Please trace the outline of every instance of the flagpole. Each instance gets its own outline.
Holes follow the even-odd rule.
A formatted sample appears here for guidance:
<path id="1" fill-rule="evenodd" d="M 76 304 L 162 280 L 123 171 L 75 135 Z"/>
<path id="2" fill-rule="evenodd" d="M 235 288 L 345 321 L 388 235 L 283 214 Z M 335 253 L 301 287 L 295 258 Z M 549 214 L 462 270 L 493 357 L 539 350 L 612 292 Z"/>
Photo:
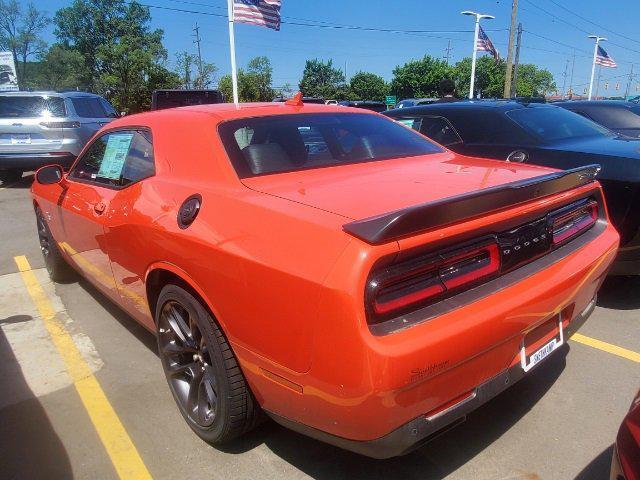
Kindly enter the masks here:
<path id="1" fill-rule="evenodd" d="M 229 36 L 230 49 L 231 67 L 232 86 L 233 92 L 233 100 L 235 104 L 239 103 L 238 93 L 237 74 L 235 51 L 234 25 L 233 10 L 233 0 L 228 0 L 228 14 Z"/>
<path id="2" fill-rule="evenodd" d="M 595 69 L 597 56 L 598 48 L 600 41 L 607 40 L 606 38 L 593 35 L 589 35 L 588 38 L 595 39 L 594 54 L 593 53 L 592 67 L 589 87 L 588 94 L 588 101 L 592 100 L 593 83 L 595 74 Z"/>
<path id="3" fill-rule="evenodd" d="M 474 97 L 475 72 L 476 70 L 477 48 L 477 44 L 479 32 L 479 26 L 480 18 L 477 14 L 476 17 L 474 35 L 474 41 L 472 58 L 471 75 L 469 95 L 469 99 L 473 99 Z"/>
<path id="4" fill-rule="evenodd" d="M 484 18 L 489 19 L 494 19 L 495 17 L 491 15 L 482 14 L 471 11 L 462 11 L 461 14 L 475 17 L 474 41 L 472 58 L 471 75 L 469 93 L 469 99 L 474 99 L 475 73 L 476 69 L 477 49 L 477 45 L 479 34 L 480 20 Z"/>

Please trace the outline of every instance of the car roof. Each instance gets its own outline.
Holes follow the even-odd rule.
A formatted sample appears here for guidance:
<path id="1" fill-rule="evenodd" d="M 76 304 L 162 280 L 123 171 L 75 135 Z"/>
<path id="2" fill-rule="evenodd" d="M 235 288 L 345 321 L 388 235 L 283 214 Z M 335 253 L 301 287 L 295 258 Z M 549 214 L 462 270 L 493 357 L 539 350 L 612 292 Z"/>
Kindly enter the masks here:
<path id="1" fill-rule="evenodd" d="M 278 115 L 289 115 L 305 113 L 352 113 L 372 115 L 379 115 L 374 112 L 365 109 L 336 105 L 313 104 L 293 105 L 277 102 L 261 102 L 259 103 L 225 103 L 198 105 L 164 109 L 140 113 L 126 116 L 111 122 L 109 126 L 133 125 L 142 123 L 148 120 L 153 121 L 164 119 L 170 119 L 171 117 L 182 118 L 185 113 L 191 113 L 199 115 L 208 115 L 219 121 L 223 121 L 243 118 Z"/>
<path id="2" fill-rule="evenodd" d="M 542 103 L 528 103 L 509 100 L 461 100 L 463 101 L 438 103 L 421 105 L 390 110 L 387 113 L 393 116 L 420 112 L 427 113 L 430 111 L 455 111 L 490 110 L 504 112 L 520 109 L 533 108 L 554 108 L 553 105 Z"/>
<path id="3" fill-rule="evenodd" d="M 617 108 L 633 108 L 638 106 L 638 104 L 631 102 L 620 100 L 594 100 L 590 101 L 586 100 L 577 100 L 575 101 L 568 101 L 554 102 L 554 104 L 557 104 L 570 107 L 573 106 L 595 106 Z"/>
<path id="4" fill-rule="evenodd" d="M 92 93 L 87 92 L 73 91 L 64 92 L 50 91 L 4 91 L 0 92 L 0 96 L 41 96 L 64 97 L 77 97 L 81 96 L 86 97 L 101 97 L 100 95 Z"/>

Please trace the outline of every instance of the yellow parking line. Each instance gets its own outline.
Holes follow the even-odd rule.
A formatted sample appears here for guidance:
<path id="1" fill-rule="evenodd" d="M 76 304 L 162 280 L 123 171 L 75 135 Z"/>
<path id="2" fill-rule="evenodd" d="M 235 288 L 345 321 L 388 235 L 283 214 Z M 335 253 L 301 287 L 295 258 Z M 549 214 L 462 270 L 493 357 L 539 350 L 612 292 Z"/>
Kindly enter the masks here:
<path id="1" fill-rule="evenodd" d="M 28 261 L 25 256 L 18 256 L 13 258 L 18 267 L 25 285 L 33 301 L 36 306 L 53 342 L 62 358 L 85 408 L 118 474 L 121 479 L 152 479 L 136 448 L 106 396 L 100 385 L 82 356 L 72 338 L 57 317 L 51 302 L 34 274 Z"/>
<path id="2" fill-rule="evenodd" d="M 640 353 L 639 353 L 599 340 L 577 333 L 575 333 L 570 339 L 574 341 L 621 357 L 635 362 L 640 363 Z"/>

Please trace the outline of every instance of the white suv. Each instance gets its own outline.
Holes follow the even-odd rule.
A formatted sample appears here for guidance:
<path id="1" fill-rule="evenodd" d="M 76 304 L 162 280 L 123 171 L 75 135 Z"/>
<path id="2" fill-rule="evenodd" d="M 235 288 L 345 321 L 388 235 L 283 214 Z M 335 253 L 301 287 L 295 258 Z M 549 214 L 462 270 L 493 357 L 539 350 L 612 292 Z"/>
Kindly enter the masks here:
<path id="1" fill-rule="evenodd" d="M 5 182 L 18 180 L 24 171 L 31 171 L 48 164 L 59 164 L 65 168 L 69 168 L 88 140 L 105 124 L 117 117 L 116 111 L 106 100 L 98 95 L 74 91 L 61 93 L 51 92 L 0 92 L 0 181 Z"/>

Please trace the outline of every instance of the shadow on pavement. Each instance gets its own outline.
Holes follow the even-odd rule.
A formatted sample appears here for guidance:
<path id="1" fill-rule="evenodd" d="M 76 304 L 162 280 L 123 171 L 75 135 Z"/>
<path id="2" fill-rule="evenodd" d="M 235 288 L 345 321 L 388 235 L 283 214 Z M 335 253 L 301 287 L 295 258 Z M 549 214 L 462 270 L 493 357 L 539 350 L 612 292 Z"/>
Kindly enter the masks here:
<path id="1" fill-rule="evenodd" d="M 87 280 L 77 275 L 79 285 L 98 303 L 115 318 L 118 322 L 141 342 L 144 346 L 157 355 L 157 344 L 155 336 L 141 325 L 133 318 L 103 294 Z M 157 366 L 160 368 L 160 361 Z"/>
<path id="2" fill-rule="evenodd" d="M 243 453 L 263 443 L 277 455 L 315 479 L 365 479 L 369 480 L 395 478 L 406 480 L 417 479 L 442 479 L 477 455 L 512 427 L 541 399 L 558 378 L 566 366 L 565 357 L 569 349 L 565 347 L 558 354 L 512 387 L 471 414 L 466 422 L 442 435 L 418 450 L 406 456 L 382 460 L 371 459 L 320 442 L 281 427 L 272 422 L 268 422 L 222 450 L 229 453 Z M 531 478 L 538 478 L 532 471 Z"/>
<path id="3" fill-rule="evenodd" d="M 34 178 L 34 173 L 30 173 L 24 175 L 21 179 L 15 182 L 12 182 L 5 184 L 2 182 L 0 182 L 0 188 L 15 189 L 19 189 L 30 188 Z"/>
<path id="4" fill-rule="evenodd" d="M 43 407 L 26 382 L 16 358 L 1 328 L 0 329 L 0 477 L 10 479 L 36 479 L 40 478 L 57 479 L 69 479 L 74 477 L 67 453 L 60 439 L 53 428 Z M 17 315 L 0 320 L 0 325 L 24 322 L 32 318 L 25 315 Z M 8 393 L 12 398 L 21 400 L 13 402 L 8 400 Z"/>
<path id="5" fill-rule="evenodd" d="M 608 276 L 604 282 L 598 294 L 598 306 L 606 308 L 622 310 L 630 310 L 640 308 L 640 276 Z"/>
<path id="6" fill-rule="evenodd" d="M 575 478 L 575 480 L 609 480 L 610 476 L 610 470 L 613 451 L 613 444 L 612 444 L 587 465 Z"/>

